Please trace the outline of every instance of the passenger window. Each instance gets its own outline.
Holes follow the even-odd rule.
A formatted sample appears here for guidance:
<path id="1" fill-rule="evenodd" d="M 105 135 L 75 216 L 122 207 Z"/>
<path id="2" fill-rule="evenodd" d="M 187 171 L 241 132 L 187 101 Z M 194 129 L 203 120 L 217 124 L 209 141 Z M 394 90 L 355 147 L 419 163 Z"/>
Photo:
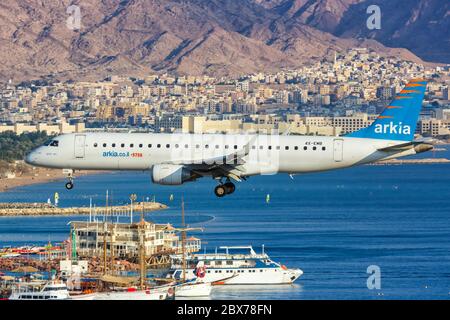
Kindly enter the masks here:
<path id="1" fill-rule="evenodd" d="M 323 145 L 322 150 L 325 151 L 326 149 L 325 145 L 324 147 Z"/>
<path id="2" fill-rule="evenodd" d="M 289 146 L 285 146 L 285 150 L 289 150 Z"/>
<path id="3" fill-rule="evenodd" d="M 175 148 L 178 148 L 180 146 L 177 144 L 175 144 Z"/>
<path id="4" fill-rule="evenodd" d="M 166 148 L 170 148 L 170 144 L 166 144 Z"/>
<path id="5" fill-rule="evenodd" d="M 99 145 L 96 143 L 95 142 L 93 146 L 96 147 Z"/>
<path id="6" fill-rule="evenodd" d="M 219 149 L 219 145 L 214 146 L 217 148 L 215 149 Z"/>
<path id="7" fill-rule="evenodd" d="M 143 144 L 139 144 L 139 148 L 142 148 L 143 146 Z"/>
<path id="8" fill-rule="evenodd" d="M 187 149 L 188 148 L 188 144 L 185 144 L 185 148 Z"/>
<path id="9" fill-rule="evenodd" d="M 199 144 L 196 144 L 196 148 L 198 149 L 199 148 Z"/>
<path id="10" fill-rule="evenodd" d="M 148 148 L 151 148 L 152 146 L 152 144 L 148 144 Z"/>
<path id="11" fill-rule="evenodd" d="M 57 140 L 53 140 L 52 142 L 51 140 L 50 146 L 57 147 L 58 147 L 59 143 Z"/>
<path id="12" fill-rule="evenodd" d="M 271 150 L 272 150 L 272 146 L 268 146 L 268 149 Z"/>
<path id="13" fill-rule="evenodd" d="M 280 150 L 280 146 L 276 146 L 276 149 L 279 150 Z"/>
<path id="14" fill-rule="evenodd" d="M 294 149 L 297 150 L 298 150 L 298 146 L 295 146 Z"/>
<path id="15" fill-rule="evenodd" d="M 106 147 L 108 145 L 105 143 L 103 143 L 103 147 Z"/>
<path id="16" fill-rule="evenodd" d="M 121 145 L 122 148 L 126 146 L 125 145 L 123 142 Z"/>
<path id="17" fill-rule="evenodd" d="M 117 145 L 114 143 L 113 142 L 112 147 L 115 147 Z"/>
<path id="18" fill-rule="evenodd" d="M 315 146 L 314 145 L 313 150 L 316 150 L 318 148 Z"/>
<path id="19" fill-rule="evenodd" d="M 225 149 L 228 149 L 230 147 L 227 145 L 225 145 Z"/>
<path id="20" fill-rule="evenodd" d="M 256 149 L 256 146 L 253 145 L 252 148 L 253 150 Z"/>
<path id="21" fill-rule="evenodd" d="M 303 149 L 304 150 L 306 151 L 307 150 L 307 146 L 304 146 Z"/>
<path id="22" fill-rule="evenodd" d="M 209 147 L 208 143 L 207 145 L 206 143 L 205 148 L 208 149 Z"/>
<path id="23" fill-rule="evenodd" d="M 134 144 L 130 144 L 130 148 L 133 148 L 134 146 Z"/>
<path id="24" fill-rule="evenodd" d="M 234 149 L 237 149 L 239 147 L 236 145 L 234 145 Z"/>
<path id="25" fill-rule="evenodd" d="M 161 144 L 157 144 L 157 148 L 160 148 L 161 146 Z"/>
<path id="26" fill-rule="evenodd" d="M 260 146 L 259 149 L 262 150 L 263 150 L 263 146 Z"/>

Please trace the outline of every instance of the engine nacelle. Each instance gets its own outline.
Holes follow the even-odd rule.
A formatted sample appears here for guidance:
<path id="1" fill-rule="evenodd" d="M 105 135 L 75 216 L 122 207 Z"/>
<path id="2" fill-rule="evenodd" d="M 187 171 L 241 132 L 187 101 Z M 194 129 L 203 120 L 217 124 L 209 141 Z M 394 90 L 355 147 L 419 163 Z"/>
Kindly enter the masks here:
<path id="1" fill-rule="evenodd" d="M 193 172 L 185 168 L 181 165 L 165 164 L 159 165 L 153 165 L 151 176 L 153 184 L 154 183 L 162 185 L 180 185 L 186 182 L 195 180 L 196 176 Z"/>

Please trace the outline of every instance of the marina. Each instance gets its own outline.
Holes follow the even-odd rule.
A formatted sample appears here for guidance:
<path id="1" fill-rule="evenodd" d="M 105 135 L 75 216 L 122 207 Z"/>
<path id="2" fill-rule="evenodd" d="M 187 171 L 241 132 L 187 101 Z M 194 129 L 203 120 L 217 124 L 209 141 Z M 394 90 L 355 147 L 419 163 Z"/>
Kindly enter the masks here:
<path id="1" fill-rule="evenodd" d="M 178 229 L 170 224 L 158 224 L 145 220 L 144 213 L 149 207 L 142 204 L 139 221 L 133 222 L 133 213 L 131 208 L 127 217 L 129 222 L 119 222 L 119 217 L 126 217 L 122 211 L 114 211 L 107 207 L 103 216 L 90 213 L 87 221 L 69 221 L 69 237 L 58 245 L 36 246 L 6 247 L 0 250 L 0 270 L 10 272 L 0 274 L 0 290 L 3 299 L 16 300 L 165 300 L 177 297 L 188 298 L 210 297 L 214 285 L 235 284 L 284 284 L 293 283 L 303 272 L 299 270 L 290 270 L 283 266 L 270 260 L 266 253 L 256 254 L 250 246 L 242 247 L 223 247 L 226 251 L 226 255 L 200 255 L 195 253 L 201 250 L 201 239 L 194 237 L 187 237 L 187 232 L 204 230 L 200 228 L 190 228 L 185 224 L 184 202 L 182 199 L 181 210 L 181 225 Z M 233 255 L 228 252 L 237 249 L 250 249 L 249 254 Z M 154 269 L 155 273 L 149 276 L 147 269 Z M 47 270 L 47 275 L 39 274 Z M 221 268 L 222 262 L 227 268 Z"/>

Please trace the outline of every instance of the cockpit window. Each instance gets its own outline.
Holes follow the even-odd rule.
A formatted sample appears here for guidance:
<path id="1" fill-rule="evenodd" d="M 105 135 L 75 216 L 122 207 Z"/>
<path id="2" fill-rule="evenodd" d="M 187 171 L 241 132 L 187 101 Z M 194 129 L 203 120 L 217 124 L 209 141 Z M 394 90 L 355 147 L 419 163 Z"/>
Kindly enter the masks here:
<path id="1" fill-rule="evenodd" d="M 49 145 L 54 147 L 58 147 L 59 143 L 60 142 L 56 140 L 52 140 Z"/>

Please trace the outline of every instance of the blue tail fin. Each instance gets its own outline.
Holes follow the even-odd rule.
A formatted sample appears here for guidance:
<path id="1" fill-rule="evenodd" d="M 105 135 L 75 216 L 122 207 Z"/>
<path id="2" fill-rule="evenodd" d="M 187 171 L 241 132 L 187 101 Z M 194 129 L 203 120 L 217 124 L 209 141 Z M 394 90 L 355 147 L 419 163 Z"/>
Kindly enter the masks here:
<path id="1" fill-rule="evenodd" d="M 421 109 L 427 83 L 426 79 L 412 79 L 391 102 L 371 125 L 358 131 L 345 135 L 348 137 L 366 138 L 392 140 L 411 141 L 414 139 L 414 135 L 416 128 L 418 119 Z"/>

